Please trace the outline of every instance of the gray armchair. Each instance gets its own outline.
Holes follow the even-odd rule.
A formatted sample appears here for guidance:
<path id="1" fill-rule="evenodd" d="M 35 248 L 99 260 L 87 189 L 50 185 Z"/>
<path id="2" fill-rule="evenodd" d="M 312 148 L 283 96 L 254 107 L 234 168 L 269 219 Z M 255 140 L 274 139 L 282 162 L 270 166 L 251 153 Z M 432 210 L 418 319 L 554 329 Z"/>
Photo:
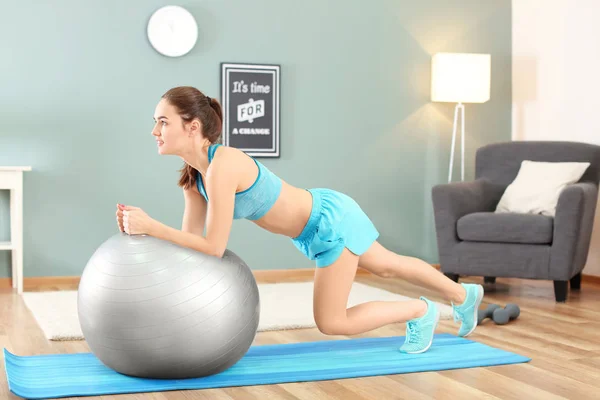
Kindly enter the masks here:
<path id="1" fill-rule="evenodd" d="M 476 151 L 475 177 L 473 181 L 442 184 L 433 187 L 432 194 L 437 241 L 441 271 L 456 282 L 460 275 L 483 276 L 486 283 L 493 283 L 497 277 L 507 277 L 553 281 L 556 302 L 566 301 L 569 284 L 572 290 L 580 290 L 581 274 L 587 259 L 597 200 L 600 175 L 600 146 L 576 142 L 548 141 L 516 141 L 486 145 Z M 506 188 L 515 178 L 523 160 L 556 162 L 577 161 L 587 161 L 591 163 L 580 181 L 565 188 L 560 195 L 554 217 L 533 214 L 493 213 Z"/>

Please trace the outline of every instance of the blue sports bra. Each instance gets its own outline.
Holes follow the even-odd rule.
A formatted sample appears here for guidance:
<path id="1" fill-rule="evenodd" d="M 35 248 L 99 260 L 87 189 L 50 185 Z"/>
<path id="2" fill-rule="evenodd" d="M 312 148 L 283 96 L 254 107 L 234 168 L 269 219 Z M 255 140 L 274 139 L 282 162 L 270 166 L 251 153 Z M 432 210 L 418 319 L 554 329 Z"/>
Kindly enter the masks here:
<path id="1" fill-rule="evenodd" d="M 247 189 L 236 193 L 235 198 L 234 215 L 233 219 L 242 219 L 257 220 L 266 214 L 270 209 L 278 198 L 281 190 L 282 184 L 281 179 L 274 174 L 261 163 L 253 158 L 259 170 L 257 180 Z M 201 174 L 197 174 L 197 185 L 199 192 L 203 195 L 207 202 L 209 200 L 204 186 Z M 209 165 L 212 160 L 216 149 L 222 144 L 212 144 L 208 150 L 208 157 Z"/>

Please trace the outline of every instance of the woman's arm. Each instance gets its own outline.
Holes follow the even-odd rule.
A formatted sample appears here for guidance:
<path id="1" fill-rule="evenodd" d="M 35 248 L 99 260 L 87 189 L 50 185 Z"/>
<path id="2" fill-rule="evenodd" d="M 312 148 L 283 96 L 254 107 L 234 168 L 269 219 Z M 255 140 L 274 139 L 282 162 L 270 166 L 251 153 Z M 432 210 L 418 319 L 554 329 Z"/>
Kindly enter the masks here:
<path id="1" fill-rule="evenodd" d="M 160 223 L 150 235 L 174 243 L 183 247 L 189 248 L 213 256 L 222 257 L 224 252 L 219 252 L 216 246 L 215 246 L 204 237 L 188 232 L 176 229 L 164 224 Z"/>
<path id="2" fill-rule="evenodd" d="M 225 157 L 215 157 L 207 174 L 206 181 L 207 194 L 209 201 L 207 207 L 206 223 L 207 227 L 205 237 L 193 233 L 175 229 L 163 224 L 158 224 L 150 235 L 211 255 L 222 257 L 226 249 L 233 221 L 233 214 L 235 203 L 235 195 L 239 178 L 238 169 L 230 166 Z"/>
<path id="3" fill-rule="evenodd" d="M 205 198 L 193 187 L 189 189 L 183 189 L 183 193 L 185 202 L 185 206 L 182 224 L 182 231 L 192 233 L 203 237 L 204 233 L 207 209 L 207 204 Z"/>

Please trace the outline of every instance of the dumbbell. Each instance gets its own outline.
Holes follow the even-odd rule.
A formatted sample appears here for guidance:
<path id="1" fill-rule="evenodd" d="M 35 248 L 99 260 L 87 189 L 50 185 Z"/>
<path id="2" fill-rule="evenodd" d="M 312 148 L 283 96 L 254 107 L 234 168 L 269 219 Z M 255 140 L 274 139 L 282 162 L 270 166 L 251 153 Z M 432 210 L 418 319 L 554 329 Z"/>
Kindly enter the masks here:
<path id="1" fill-rule="evenodd" d="M 501 325 L 507 324 L 511 320 L 516 319 L 520 314 L 520 308 L 515 304 L 510 303 L 503 308 L 496 304 L 489 304 L 487 308 L 483 310 L 478 310 L 478 324 L 481 324 L 482 321 L 487 318 L 491 318 L 496 324 Z"/>

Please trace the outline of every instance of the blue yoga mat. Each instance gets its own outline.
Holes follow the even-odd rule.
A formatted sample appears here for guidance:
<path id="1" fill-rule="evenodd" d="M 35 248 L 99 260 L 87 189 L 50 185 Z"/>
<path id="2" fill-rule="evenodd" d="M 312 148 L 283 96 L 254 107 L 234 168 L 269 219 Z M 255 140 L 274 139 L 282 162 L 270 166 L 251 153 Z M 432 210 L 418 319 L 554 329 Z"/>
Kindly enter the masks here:
<path id="1" fill-rule="evenodd" d="M 433 344 L 427 352 L 413 355 L 398 352 L 398 347 L 404 342 L 404 337 L 362 338 L 285 344 L 252 346 L 243 358 L 227 370 L 209 377 L 173 380 L 156 380 L 130 377 L 118 373 L 105 366 L 91 353 L 84 353 L 26 356 L 17 356 L 4 349 L 5 367 L 9 388 L 16 395 L 31 399 L 134 393 L 228 387 L 336 379 L 490 366 L 529 362 L 529 358 L 449 334 L 437 334 Z"/>

